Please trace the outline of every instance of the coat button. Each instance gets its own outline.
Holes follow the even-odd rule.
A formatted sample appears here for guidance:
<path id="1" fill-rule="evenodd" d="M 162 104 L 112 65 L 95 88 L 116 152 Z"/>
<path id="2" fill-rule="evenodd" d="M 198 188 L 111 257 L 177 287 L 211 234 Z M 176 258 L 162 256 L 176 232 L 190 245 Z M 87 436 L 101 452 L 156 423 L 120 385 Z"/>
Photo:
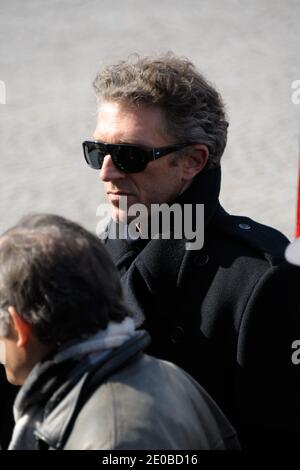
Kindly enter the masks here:
<path id="1" fill-rule="evenodd" d="M 183 342 L 184 338 L 184 331 L 182 327 L 178 326 L 176 326 L 173 330 L 173 331 L 170 336 L 170 339 L 172 343 L 177 344 Z"/>
<path id="2" fill-rule="evenodd" d="M 249 224 L 243 223 L 241 223 L 238 225 L 240 229 L 247 230 L 251 229 L 251 226 Z"/>
<path id="3" fill-rule="evenodd" d="M 208 263 L 209 259 L 209 255 L 206 253 L 200 253 L 195 257 L 194 262 L 194 264 L 198 267 L 202 267 L 206 265 Z"/>

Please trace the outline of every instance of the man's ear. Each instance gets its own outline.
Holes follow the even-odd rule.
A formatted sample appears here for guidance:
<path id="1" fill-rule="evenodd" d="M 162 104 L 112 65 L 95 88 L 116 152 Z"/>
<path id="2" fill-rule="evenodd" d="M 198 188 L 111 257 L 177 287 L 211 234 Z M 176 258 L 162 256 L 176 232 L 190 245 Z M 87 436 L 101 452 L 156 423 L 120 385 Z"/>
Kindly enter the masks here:
<path id="1" fill-rule="evenodd" d="M 17 310 L 13 306 L 9 306 L 8 311 L 10 315 L 12 320 L 12 324 L 16 335 L 17 346 L 20 348 L 24 347 L 27 343 L 30 336 L 31 330 L 32 329 L 31 325 L 18 314 Z"/>
<path id="2" fill-rule="evenodd" d="M 195 144 L 188 149 L 184 159 L 183 160 L 183 178 L 188 181 L 193 179 L 196 175 L 202 171 L 206 165 L 208 161 L 209 153 L 207 146 L 203 144 Z"/>

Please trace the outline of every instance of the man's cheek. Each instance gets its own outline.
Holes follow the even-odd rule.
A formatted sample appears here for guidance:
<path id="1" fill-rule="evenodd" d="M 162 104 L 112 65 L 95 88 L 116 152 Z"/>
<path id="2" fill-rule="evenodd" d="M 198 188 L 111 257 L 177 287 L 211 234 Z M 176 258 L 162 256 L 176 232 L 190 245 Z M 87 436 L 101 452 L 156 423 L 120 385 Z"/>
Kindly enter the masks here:
<path id="1" fill-rule="evenodd" d="M 5 344 L 4 342 L 0 340 L 0 363 L 4 365 L 5 363 L 6 355 Z"/>

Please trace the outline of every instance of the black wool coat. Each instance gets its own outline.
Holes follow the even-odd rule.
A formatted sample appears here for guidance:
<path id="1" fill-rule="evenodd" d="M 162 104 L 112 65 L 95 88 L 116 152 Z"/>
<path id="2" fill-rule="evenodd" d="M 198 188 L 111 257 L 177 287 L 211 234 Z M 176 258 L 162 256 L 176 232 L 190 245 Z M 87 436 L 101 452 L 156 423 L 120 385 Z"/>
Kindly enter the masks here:
<path id="1" fill-rule="evenodd" d="M 243 448 L 295 448 L 299 445 L 300 431 L 298 422 L 300 414 L 300 368 L 291 361 L 293 341 L 300 339 L 299 289 L 300 285 L 299 270 L 284 263 L 283 254 L 288 241 L 280 232 L 255 222 L 247 217 L 231 216 L 221 207 L 218 199 L 220 187 L 220 168 L 204 171 L 198 175 L 190 188 L 177 199 L 180 205 L 201 203 L 205 204 L 205 229 L 204 246 L 199 250 L 186 250 L 186 240 L 170 239 L 139 240 L 135 242 L 106 238 L 105 243 L 119 270 L 126 300 L 135 317 L 137 325 L 147 329 L 153 339 L 147 353 L 174 362 L 187 371 L 203 385 L 227 415 L 237 430 Z"/>

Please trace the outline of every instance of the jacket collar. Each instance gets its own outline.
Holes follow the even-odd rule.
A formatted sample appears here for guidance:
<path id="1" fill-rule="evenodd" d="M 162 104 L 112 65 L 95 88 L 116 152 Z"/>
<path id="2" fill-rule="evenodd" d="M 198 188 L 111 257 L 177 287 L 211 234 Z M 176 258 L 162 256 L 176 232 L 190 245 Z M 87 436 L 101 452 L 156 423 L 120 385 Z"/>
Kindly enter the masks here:
<path id="1" fill-rule="evenodd" d="M 221 187 L 221 167 L 219 166 L 214 168 L 205 169 L 196 176 L 191 186 L 175 200 L 181 205 L 188 204 L 196 205 L 194 204 L 204 204 L 205 208 L 205 225 L 207 225 L 215 213 L 219 203 L 218 201 Z"/>
<path id="2" fill-rule="evenodd" d="M 104 357 L 99 355 L 99 360 L 94 358 L 92 366 L 87 367 L 85 371 L 77 382 L 62 399 L 57 400 L 57 405 L 45 418 L 35 431 L 35 435 L 39 445 L 42 444 L 41 448 L 49 448 L 57 450 L 63 449 L 68 439 L 78 415 L 86 402 L 100 385 L 114 373 L 126 366 L 127 362 L 131 361 L 135 357 L 139 357 L 139 354 L 150 344 L 150 336 L 145 330 L 135 331 L 135 335 L 121 346 L 112 350 Z"/>

